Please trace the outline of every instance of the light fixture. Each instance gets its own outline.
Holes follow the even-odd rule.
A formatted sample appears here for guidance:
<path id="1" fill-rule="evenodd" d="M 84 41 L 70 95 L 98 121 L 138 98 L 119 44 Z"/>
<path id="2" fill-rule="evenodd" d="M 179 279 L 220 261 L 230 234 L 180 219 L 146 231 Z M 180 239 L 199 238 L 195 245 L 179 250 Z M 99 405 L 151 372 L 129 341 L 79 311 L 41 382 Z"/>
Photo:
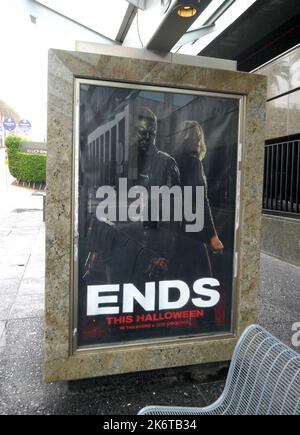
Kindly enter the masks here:
<path id="1" fill-rule="evenodd" d="M 194 17 L 197 13 L 197 9 L 192 6 L 182 6 L 184 7 L 180 7 L 177 11 L 177 13 L 180 17 L 187 18 Z"/>
<path id="2" fill-rule="evenodd" d="M 151 38 L 146 44 L 146 49 L 156 51 L 169 52 L 174 46 L 188 30 L 213 0 L 171 0 L 170 5 L 168 0 L 160 0 L 161 6 L 169 7 L 168 8 L 157 28 L 157 29 Z M 161 9 L 161 15 L 162 13 L 164 9 Z"/>
<path id="3" fill-rule="evenodd" d="M 202 4 L 207 2 L 204 0 L 179 0 L 176 4 L 174 10 L 176 10 L 178 16 L 182 18 L 191 18 L 196 16 L 200 11 L 202 7 Z"/>

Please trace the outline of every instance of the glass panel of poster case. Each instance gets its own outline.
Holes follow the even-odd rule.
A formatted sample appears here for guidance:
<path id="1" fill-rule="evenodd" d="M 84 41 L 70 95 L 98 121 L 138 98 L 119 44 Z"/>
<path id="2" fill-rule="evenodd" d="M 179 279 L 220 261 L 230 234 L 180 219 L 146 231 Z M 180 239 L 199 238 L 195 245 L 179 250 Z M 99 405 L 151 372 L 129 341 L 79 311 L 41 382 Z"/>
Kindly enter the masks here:
<path id="1" fill-rule="evenodd" d="M 194 336 L 232 333 L 234 316 L 236 229 L 239 207 L 238 159 L 240 136 L 240 96 L 111 82 L 76 79 L 77 104 L 74 192 L 74 254 L 74 313 L 78 348 L 96 347 L 137 343 L 147 340 L 171 340 Z"/>

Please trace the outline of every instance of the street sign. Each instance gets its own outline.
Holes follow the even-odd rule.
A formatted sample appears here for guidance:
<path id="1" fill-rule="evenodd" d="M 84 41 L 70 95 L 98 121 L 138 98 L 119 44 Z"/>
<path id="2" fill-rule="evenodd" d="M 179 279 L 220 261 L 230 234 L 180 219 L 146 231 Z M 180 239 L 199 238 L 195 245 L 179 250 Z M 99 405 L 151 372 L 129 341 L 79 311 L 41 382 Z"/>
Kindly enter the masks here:
<path id="1" fill-rule="evenodd" d="M 31 128 L 31 123 L 27 119 L 23 119 L 19 122 L 18 126 L 20 130 L 24 132 L 28 132 Z"/>
<path id="2" fill-rule="evenodd" d="M 16 123 L 15 123 L 14 119 L 13 119 L 9 117 L 7 119 L 6 117 L 3 123 L 3 126 L 5 130 L 10 131 L 14 131 L 16 127 Z"/>

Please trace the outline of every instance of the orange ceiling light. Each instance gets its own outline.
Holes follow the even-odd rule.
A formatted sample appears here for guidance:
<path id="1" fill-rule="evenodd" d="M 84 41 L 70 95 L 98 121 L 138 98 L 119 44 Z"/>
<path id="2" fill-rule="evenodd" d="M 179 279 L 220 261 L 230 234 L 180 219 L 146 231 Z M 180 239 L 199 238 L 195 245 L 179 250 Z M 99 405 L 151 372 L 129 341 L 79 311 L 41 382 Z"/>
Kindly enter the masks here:
<path id="1" fill-rule="evenodd" d="M 179 17 L 186 18 L 190 18 L 194 17 L 199 13 L 201 9 L 200 4 L 201 2 L 203 5 L 203 0 L 179 0 L 175 6 L 175 9 Z"/>
<path id="2" fill-rule="evenodd" d="M 197 13 L 197 9 L 192 6 L 182 6 L 184 7 L 180 7 L 177 11 L 177 13 L 180 17 L 187 18 L 194 17 Z"/>

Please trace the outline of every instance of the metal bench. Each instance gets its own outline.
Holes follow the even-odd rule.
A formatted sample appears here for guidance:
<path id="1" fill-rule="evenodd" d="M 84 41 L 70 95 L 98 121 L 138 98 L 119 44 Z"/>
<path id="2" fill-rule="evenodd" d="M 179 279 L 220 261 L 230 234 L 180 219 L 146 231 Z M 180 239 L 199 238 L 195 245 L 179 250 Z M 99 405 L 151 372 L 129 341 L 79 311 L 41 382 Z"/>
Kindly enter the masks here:
<path id="1" fill-rule="evenodd" d="M 213 404 L 205 408 L 172 407 L 148 406 L 140 411 L 138 415 L 300 415 L 300 355 L 281 342 L 260 326 L 252 325 L 246 329 L 235 348 L 224 391 L 220 398 Z"/>

